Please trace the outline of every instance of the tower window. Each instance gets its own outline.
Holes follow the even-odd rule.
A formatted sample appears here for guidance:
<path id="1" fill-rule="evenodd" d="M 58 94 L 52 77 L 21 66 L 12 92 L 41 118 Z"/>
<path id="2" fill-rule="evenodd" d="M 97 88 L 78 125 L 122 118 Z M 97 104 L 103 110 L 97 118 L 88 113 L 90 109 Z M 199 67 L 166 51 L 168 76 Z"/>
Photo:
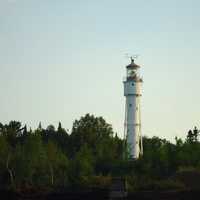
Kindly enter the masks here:
<path id="1" fill-rule="evenodd" d="M 132 86 L 134 86 L 134 83 L 132 83 Z"/>
<path id="2" fill-rule="evenodd" d="M 129 107 L 132 107 L 132 104 L 129 104 Z"/>

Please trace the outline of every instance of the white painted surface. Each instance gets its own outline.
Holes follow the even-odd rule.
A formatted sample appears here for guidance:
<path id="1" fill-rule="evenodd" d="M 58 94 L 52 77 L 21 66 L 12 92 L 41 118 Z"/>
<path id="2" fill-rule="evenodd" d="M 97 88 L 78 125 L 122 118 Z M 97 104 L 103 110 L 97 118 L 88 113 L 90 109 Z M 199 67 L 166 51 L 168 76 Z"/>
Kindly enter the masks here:
<path id="1" fill-rule="evenodd" d="M 139 75 L 137 75 L 137 71 L 135 71 L 136 76 L 132 77 L 128 76 L 126 80 L 124 82 L 124 96 L 126 97 L 125 126 L 125 135 L 127 142 L 127 146 L 129 154 L 131 159 L 135 159 L 139 158 L 140 154 L 142 154 L 141 132 L 141 121 L 140 110 L 141 86 L 142 80 L 138 80 L 140 79 Z"/>

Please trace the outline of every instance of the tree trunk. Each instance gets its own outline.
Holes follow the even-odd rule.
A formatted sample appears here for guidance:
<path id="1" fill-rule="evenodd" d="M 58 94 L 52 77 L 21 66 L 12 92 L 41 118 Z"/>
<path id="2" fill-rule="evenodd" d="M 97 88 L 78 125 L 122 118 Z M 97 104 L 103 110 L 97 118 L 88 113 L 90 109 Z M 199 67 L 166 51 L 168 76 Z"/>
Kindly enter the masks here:
<path id="1" fill-rule="evenodd" d="M 54 173 L 53 168 L 54 167 L 50 166 L 51 180 L 51 184 L 53 187 L 54 183 Z"/>
<path id="2" fill-rule="evenodd" d="M 9 153 L 7 159 L 6 163 L 6 167 L 8 171 L 10 178 L 11 186 L 14 187 L 15 186 L 13 173 L 12 169 L 9 168 L 10 155 Z"/>

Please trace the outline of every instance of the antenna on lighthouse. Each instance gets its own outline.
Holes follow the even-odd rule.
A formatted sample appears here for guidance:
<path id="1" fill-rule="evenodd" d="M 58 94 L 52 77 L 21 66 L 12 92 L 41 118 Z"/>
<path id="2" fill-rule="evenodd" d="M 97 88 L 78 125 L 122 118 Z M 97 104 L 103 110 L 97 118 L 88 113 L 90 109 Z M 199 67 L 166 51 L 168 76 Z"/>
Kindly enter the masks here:
<path id="1" fill-rule="evenodd" d="M 125 56 L 127 58 L 131 59 L 131 62 L 138 58 L 139 56 L 139 54 L 130 54 L 126 53 Z"/>

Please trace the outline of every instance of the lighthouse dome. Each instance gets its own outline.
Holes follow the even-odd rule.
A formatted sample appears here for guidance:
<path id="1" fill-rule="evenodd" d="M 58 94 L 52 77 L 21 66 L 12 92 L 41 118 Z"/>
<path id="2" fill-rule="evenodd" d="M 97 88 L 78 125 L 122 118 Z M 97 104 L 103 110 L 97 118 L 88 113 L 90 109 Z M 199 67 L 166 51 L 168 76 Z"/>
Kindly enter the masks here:
<path id="1" fill-rule="evenodd" d="M 136 69 L 140 68 L 140 66 L 134 63 L 134 59 L 131 59 L 131 63 L 125 67 L 128 69 Z"/>

